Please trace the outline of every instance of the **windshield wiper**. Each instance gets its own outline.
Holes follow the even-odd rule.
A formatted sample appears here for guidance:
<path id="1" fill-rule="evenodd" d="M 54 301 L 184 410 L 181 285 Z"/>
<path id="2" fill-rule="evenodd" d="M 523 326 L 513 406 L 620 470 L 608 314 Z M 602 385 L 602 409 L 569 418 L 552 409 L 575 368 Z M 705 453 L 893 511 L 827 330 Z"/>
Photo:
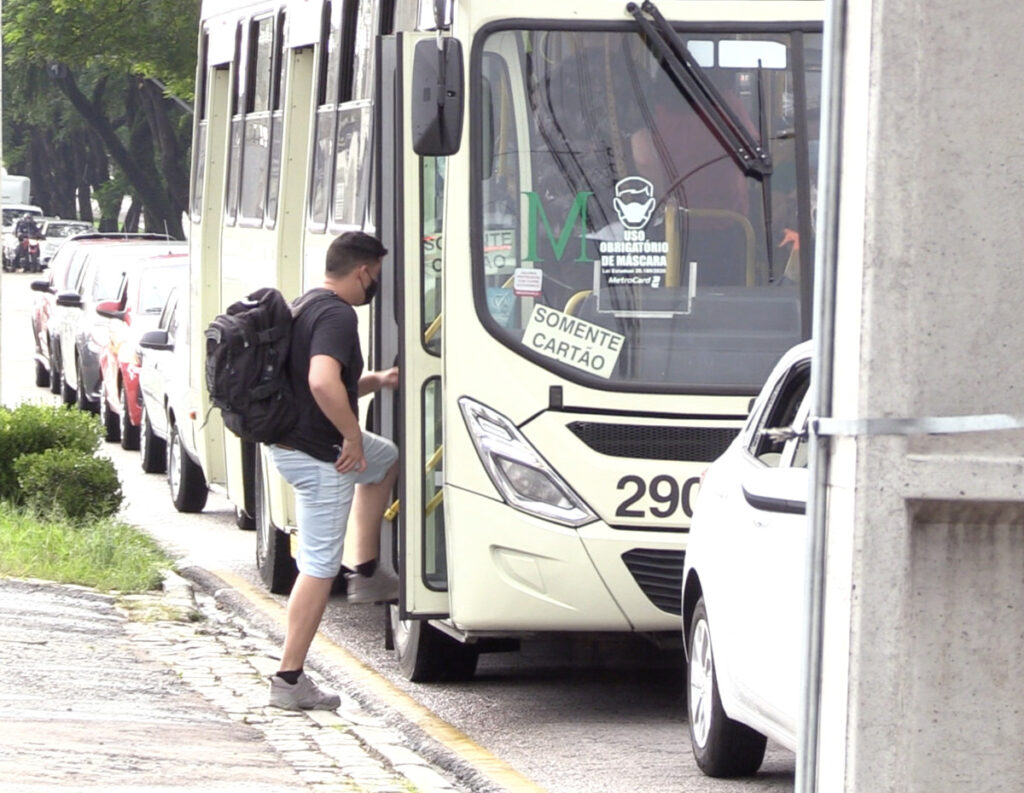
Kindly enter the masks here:
<path id="1" fill-rule="evenodd" d="M 750 133 L 705 74 L 674 29 L 650 0 L 645 0 L 641 7 L 631 1 L 626 7 L 663 60 L 666 69 L 687 98 L 694 105 L 705 122 L 724 144 L 728 153 L 746 174 L 763 180 L 773 172 L 770 154 Z M 645 17 L 645 13 L 652 17 L 653 23 Z"/>

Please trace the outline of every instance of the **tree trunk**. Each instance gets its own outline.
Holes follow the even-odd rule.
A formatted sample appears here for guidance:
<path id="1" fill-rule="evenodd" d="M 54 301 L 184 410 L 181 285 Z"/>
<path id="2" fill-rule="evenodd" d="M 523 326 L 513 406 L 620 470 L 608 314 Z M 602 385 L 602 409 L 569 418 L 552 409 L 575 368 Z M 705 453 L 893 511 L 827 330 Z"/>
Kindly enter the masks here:
<path id="1" fill-rule="evenodd" d="M 180 212 L 176 214 L 166 190 L 134 161 L 116 134 L 109 120 L 80 90 L 70 69 L 62 65 L 54 70 L 57 84 L 71 103 L 102 140 L 105 148 L 109 155 L 119 167 L 137 195 L 154 214 L 166 221 L 170 233 L 179 238 L 183 237 Z"/>

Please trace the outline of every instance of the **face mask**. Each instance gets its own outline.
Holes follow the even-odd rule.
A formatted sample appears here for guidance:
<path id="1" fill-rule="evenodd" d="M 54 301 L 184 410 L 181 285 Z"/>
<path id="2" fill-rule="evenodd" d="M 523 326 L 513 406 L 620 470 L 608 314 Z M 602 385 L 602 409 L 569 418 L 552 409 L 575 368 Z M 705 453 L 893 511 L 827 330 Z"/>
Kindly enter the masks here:
<path id="1" fill-rule="evenodd" d="M 646 203 L 635 203 L 625 204 L 618 198 L 614 198 L 614 206 L 621 220 L 626 227 L 633 229 L 642 228 L 648 222 L 655 207 L 655 200 L 652 196 Z"/>
<path id="2" fill-rule="evenodd" d="M 377 281 L 371 279 L 370 285 L 364 287 L 364 299 L 361 305 L 366 305 L 372 302 L 374 298 L 378 293 L 379 285 Z"/>

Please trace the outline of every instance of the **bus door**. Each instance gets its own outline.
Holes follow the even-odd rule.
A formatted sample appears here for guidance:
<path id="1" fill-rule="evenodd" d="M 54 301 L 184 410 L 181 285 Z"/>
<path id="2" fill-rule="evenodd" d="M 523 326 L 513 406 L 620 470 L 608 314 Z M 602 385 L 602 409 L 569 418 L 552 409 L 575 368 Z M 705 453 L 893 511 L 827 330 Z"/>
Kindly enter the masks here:
<path id="1" fill-rule="evenodd" d="M 411 90 L 415 43 L 434 38 L 434 34 L 399 33 L 395 53 L 395 102 L 382 101 L 382 128 L 394 129 L 394 203 L 384 201 L 385 212 L 393 207 L 396 333 L 400 378 L 396 407 L 396 437 L 401 449 L 398 515 L 398 557 L 403 584 L 399 616 L 444 618 L 448 613 L 448 604 L 443 501 L 444 457 L 442 438 L 441 284 L 443 240 L 443 216 L 446 158 L 419 156 L 412 149 Z M 394 111 L 393 123 L 389 124 L 385 114 Z M 383 57 L 388 59 L 386 42 Z"/>

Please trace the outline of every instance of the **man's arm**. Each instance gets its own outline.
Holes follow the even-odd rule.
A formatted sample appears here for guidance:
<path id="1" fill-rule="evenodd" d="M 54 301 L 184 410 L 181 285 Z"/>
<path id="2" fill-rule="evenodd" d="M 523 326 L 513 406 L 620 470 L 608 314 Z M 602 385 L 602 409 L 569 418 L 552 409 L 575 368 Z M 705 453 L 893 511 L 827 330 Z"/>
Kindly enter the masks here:
<path id="1" fill-rule="evenodd" d="M 395 389 L 398 384 L 398 367 L 392 367 L 391 369 L 374 372 L 368 372 L 362 376 L 359 382 L 358 391 L 360 397 L 380 390 L 383 388 Z"/>
<path id="2" fill-rule="evenodd" d="M 309 370 L 308 381 L 314 399 L 319 408 L 343 436 L 342 451 L 334 465 L 341 474 L 351 471 L 362 472 L 367 467 L 362 447 L 362 433 L 357 419 L 350 406 L 347 392 L 341 380 L 341 363 L 329 355 L 319 354 L 311 357 Z"/>

